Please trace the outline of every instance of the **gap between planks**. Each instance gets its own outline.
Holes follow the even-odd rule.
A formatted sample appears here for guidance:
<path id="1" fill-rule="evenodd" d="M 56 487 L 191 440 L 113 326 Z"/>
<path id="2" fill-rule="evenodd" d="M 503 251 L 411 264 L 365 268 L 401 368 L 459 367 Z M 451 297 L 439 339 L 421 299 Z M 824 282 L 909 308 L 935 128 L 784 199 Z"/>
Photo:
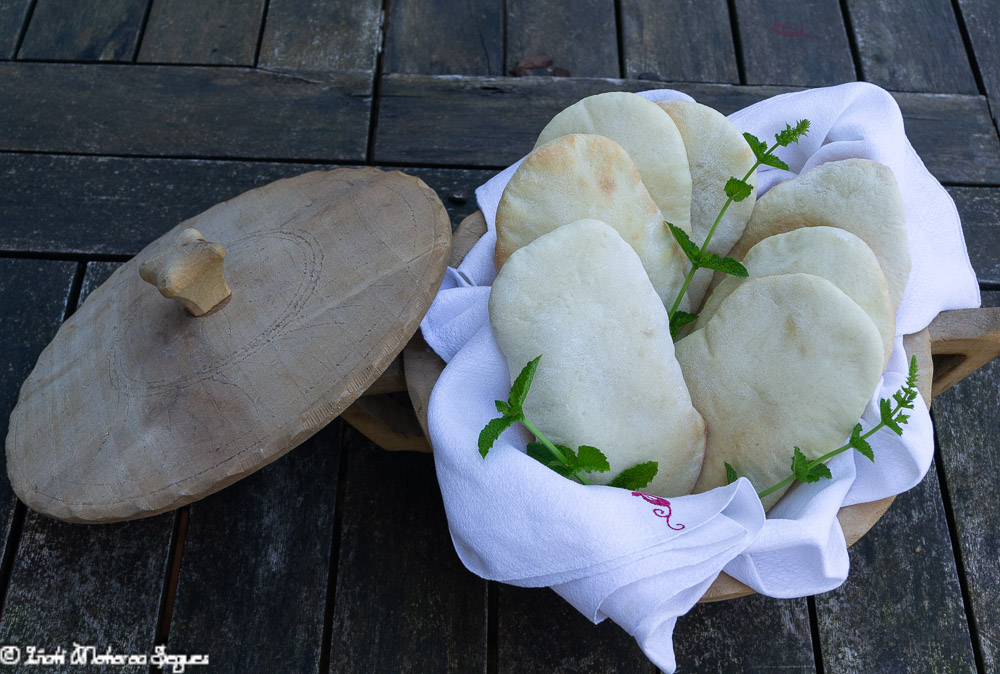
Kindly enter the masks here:
<path id="1" fill-rule="evenodd" d="M 172 619 L 183 554 L 184 542 L 186 535 L 189 513 L 189 506 L 184 506 L 176 511 L 174 526 L 172 533 L 161 597 L 160 606 L 153 646 L 168 645 L 170 625 Z M 161 670 L 150 665 L 149 671 L 152 674 Z"/>
<path id="2" fill-rule="evenodd" d="M 350 432 L 347 423 L 342 423 L 338 437 L 339 461 L 337 487 L 334 509 L 334 517 L 326 595 L 319 667 L 319 674 L 329 674 L 331 665 L 333 636 L 333 623 L 336 604 L 336 591 L 340 557 L 341 542 L 343 527 L 344 495 L 346 491 L 350 443 L 346 442 L 345 434 Z"/>
<path id="3" fill-rule="evenodd" d="M 390 13 L 390 0 L 382 0 L 382 5 L 379 30 L 378 51 L 372 82 L 372 99 L 369 111 L 369 125 L 366 152 L 366 164 L 373 165 L 379 113 L 386 46 L 386 37 L 389 29 Z"/>
<path id="4" fill-rule="evenodd" d="M 946 520 L 953 551 L 955 564 L 974 658 L 979 674 L 986 674 L 985 662 L 979 630 L 973 609 L 966 571 L 964 557 L 960 538 L 953 509 L 951 494 L 944 465 L 945 461 L 942 455 L 936 432 L 934 438 L 934 466 L 937 473 Z M 933 408 L 931 411 L 932 425 L 937 426 Z"/>
<path id="5" fill-rule="evenodd" d="M 21 499 L 16 499 L 14 509 L 11 518 L 11 524 L 5 544 L 2 559 L 0 563 L 0 617 L 5 609 L 7 595 L 23 532 L 27 509 Z M 63 311 L 62 322 L 66 321 L 77 309 L 87 266 L 85 262 L 78 261 L 70 286 Z"/>

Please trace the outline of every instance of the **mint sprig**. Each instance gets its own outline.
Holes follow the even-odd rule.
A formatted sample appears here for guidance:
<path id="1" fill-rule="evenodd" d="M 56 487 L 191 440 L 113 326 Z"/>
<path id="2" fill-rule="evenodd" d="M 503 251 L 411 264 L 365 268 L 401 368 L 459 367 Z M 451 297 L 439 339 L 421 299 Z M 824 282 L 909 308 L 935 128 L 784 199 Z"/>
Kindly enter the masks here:
<path id="1" fill-rule="evenodd" d="M 624 470 L 610 482 L 608 486 L 617 487 L 629 490 L 637 490 L 643 488 L 649 484 L 656 475 L 658 471 L 658 466 L 656 461 L 648 461 Z"/>
<path id="2" fill-rule="evenodd" d="M 541 354 L 524 366 L 514 381 L 506 401 L 495 400 L 496 409 L 502 416 L 489 421 L 480 433 L 478 440 L 479 451 L 484 459 L 501 434 L 515 423 L 521 423 L 536 437 L 536 441 L 528 443 L 526 449 L 528 455 L 559 474 L 587 485 L 592 484 L 583 473 L 604 473 L 610 471 L 610 465 L 606 456 L 597 447 L 582 445 L 575 451 L 568 447 L 552 443 L 524 416 L 523 405 L 535 375 Z M 624 470 L 610 482 L 609 486 L 635 490 L 646 487 L 658 472 L 658 462 L 648 461 Z"/>
<path id="3" fill-rule="evenodd" d="M 751 196 L 753 187 L 748 180 L 761 164 L 787 170 L 787 164 L 773 154 L 776 149 L 796 142 L 808 132 L 809 120 L 800 120 L 794 128 L 786 123 L 786 128 L 775 135 L 775 144 L 770 146 L 748 133 L 743 134 L 755 157 L 755 162 L 742 179 L 731 176 L 724 186 L 727 199 L 716 218 L 704 242 L 700 247 L 692 241 L 686 232 L 670 223 L 666 223 L 672 234 L 692 265 L 668 313 L 672 337 L 676 338 L 678 328 L 697 318 L 696 314 L 683 313 L 685 317 L 682 323 L 675 319 L 682 300 L 696 272 L 702 267 L 744 278 L 748 276 L 746 268 L 737 260 L 708 252 L 707 248 L 718 226 L 731 203 L 742 201 Z"/>
<path id="4" fill-rule="evenodd" d="M 821 479 L 830 479 L 832 475 L 825 463 L 837 455 L 854 448 L 870 460 L 874 462 L 874 452 L 867 439 L 883 428 L 887 428 L 901 437 L 903 431 L 902 426 L 906 424 L 910 417 L 903 411 L 913 409 L 917 394 L 918 366 L 914 355 L 910 361 L 906 382 L 892 397 L 892 401 L 885 399 L 879 400 L 880 422 L 862 434 L 863 427 L 860 423 L 855 426 L 847 443 L 811 461 L 802 453 L 799 447 L 795 447 L 791 467 L 792 475 L 772 486 L 759 492 L 758 496 L 762 498 L 789 485 L 796 480 L 803 482 L 815 482 Z"/>

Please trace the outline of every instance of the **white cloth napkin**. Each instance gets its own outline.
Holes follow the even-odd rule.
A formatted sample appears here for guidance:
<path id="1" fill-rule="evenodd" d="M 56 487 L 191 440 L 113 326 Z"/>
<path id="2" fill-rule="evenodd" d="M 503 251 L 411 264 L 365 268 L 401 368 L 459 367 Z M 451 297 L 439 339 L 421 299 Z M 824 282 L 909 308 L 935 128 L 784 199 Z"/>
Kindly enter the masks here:
<path id="1" fill-rule="evenodd" d="M 510 381 L 504 358 L 495 343 L 488 320 L 489 287 L 496 273 L 493 262 L 495 208 L 516 164 L 476 190 L 489 230 L 456 270 L 450 269 L 435 301 L 421 325 L 425 339 L 448 364 L 434 390 L 429 407 L 429 429 L 453 542 L 465 566 L 482 577 L 523 586 L 550 586 L 595 623 L 608 616 L 635 637 L 648 657 L 665 672 L 675 670 L 672 633 L 677 617 L 689 611 L 722 569 L 765 595 L 796 598 L 829 590 L 844 582 L 849 566 L 845 539 L 836 516 L 841 506 L 875 500 L 905 491 L 923 479 L 933 455 L 932 424 L 922 400 L 918 399 L 902 438 L 885 429 L 870 439 L 877 460 L 873 463 L 856 452 L 842 454 L 829 463 L 834 479 L 793 487 L 765 518 L 759 500 L 746 480 L 702 494 L 666 500 L 602 486 L 585 487 L 561 477 L 523 453 L 527 433 L 515 427 L 505 433 L 485 460 L 477 452 L 477 434 L 496 414 L 493 400 L 506 398 Z M 978 286 L 968 258 L 957 211 L 947 192 L 929 174 L 905 137 L 902 118 L 894 99 L 882 89 L 864 82 L 777 96 L 730 115 L 735 126 L 768 142 L 787 123 L 808 117 L 812 126 L 807 138 L 778 152 L 791 168 L 789 172 L 762 166 L 758 178 L 759 192 L 823 162 L 852 157 L 870 158 L 891 167 L 900 185 L 906 207 L 912 274 L 897 314 L 895 350 L 861 422 L 867 429 L 879 421 L 878 399 L 896 393 L 908 372 L 901 336 L 922 330 L 941 310 L 980 306 Z M 689 97 L 669 89 L 642 93 L 652 100 Z"/>

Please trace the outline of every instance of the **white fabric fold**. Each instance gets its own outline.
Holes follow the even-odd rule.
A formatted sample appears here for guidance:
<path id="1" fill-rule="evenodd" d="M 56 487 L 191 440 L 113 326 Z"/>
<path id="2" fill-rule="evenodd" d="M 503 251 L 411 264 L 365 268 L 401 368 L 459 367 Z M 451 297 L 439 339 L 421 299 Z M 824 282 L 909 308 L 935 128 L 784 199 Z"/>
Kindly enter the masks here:
<path id="1" fill-rule="evenodd" d="M 484 461 L 476 450 L 479 430 L 497 414 L 493 401 L 506 398 L 511 379 L 488 322 L 489 287 L 496 273 L 493 261 L 495 207 L 516 165 L 506 169 L 476 191 L 489 229 L 457 269 L 451 271 L 421 326 L 426 340 L 448 364 L 433 392 L 429 407 L 429 427 L 439 479 L 455 548 L 466 567 L 483 577 L 524 586 L 551 586 L 593 622 L 609 617 L 632 634 L 655 665 L 670 673 L 675 667 L 671 633 L 678 617 L 688 611 L 722 569 L 760 592 L 775 597 L 798 597 L 826 591 L 842 583 L 849 571 L 846 544 L 836 513 L 843 506 L 880 499 L 913 487 L 927 471 L 933 452 L 932 426 L 924 402 L 918 398 L 902 438 L 885 429 L 870 438 L 876 458 L 874 463 L 856 452 L 842 454 L 829 463 L 834 479 L 793 487 L 765 518 L 759 500 L 746 480 L 702 494 L 664 500 L 609 487 L 586 487 L 565 479 L 523 454 L 527 433 L 515 427 L 507 431 Z M 806 139 L 777 153 L 790 165 L 790 172 L 764 167 L 759 174 L 759 192 L 823 162 L 856 156 L 876 160 L 892 168 L 905 200 L 912 272 L 897 316 L 897 339 L 890 362 L 861 421 L 866 430 L 879 421 L 878 398 L 891 398 L 905 379 L 908 365 L 902 346 L 902 335 L 922 330 L 941 310 L 979 306 L 979 291 L 966 249 L 957 212 L 948 194 L 927 171 L 905 137 L 901 115 L 891 95 L 870 84 L 854 83 L 773 97 L 729 116 L 737 127 L 767 141 L 787 123 L 808 117 L 812 127 Z M 642 94 L 652 100 L 687 96 L 661 89 Z"/>

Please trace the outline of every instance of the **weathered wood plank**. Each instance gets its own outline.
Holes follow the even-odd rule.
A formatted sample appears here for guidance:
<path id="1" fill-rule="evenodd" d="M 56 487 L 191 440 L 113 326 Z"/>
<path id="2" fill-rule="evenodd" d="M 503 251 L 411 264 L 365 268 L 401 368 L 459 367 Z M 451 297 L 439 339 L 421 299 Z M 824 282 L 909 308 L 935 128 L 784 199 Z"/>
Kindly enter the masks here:
<path id="1" fill-rule="evenodd" d="M 499 673 L 544 672 L 549 673 L 590 672 L 624 673 L 649 672 L 655 669 L 629 634 L 609 620 L 595 626 L 559 596 L 547 588 L 527 588 L 499 585 L 497 607 L 497 669 Z"/>
<path id="2" fill-rule="evenodd" d="M 539 55 L 552 58 L 554 67 L 565 69 L 574 77 L 620 77 L 615 9 L 613 0 L 580 0 L 570 3 L 548 3 L 535 0 L 507 0 L 505 72 L 510 72 L 522 58 Z"/>
<path id="3" fill-rule="evenodd" d="M 57 521 L 28 511 L 0 625 L 0 638 L 6 644 L 41 647 L 51 654 L 58 646 L 71 653 L 74 643 L 96 646 L 97 653 L 146 654 L 152 653 L 159 614 L 162 585 L 168 563 L 174 514 L 164 514 L 154 518 L 101 526 L 84 526 Z M 116 671 L 138 674 L 150 671 L 147 666 L 114 667 Z"/>
<path id="4" fill-rule="evenodd" d="M 28 511 L 9 586 L 0 627 L 0 638 L 5 643 L 44 647 L 49 652 L 60 646 L 70 651 L 74 642 L 97 647 L 98 653 L 110 648 L 116 653 L 151 653 L 160 610 L 161 587 L 166 573 L 174 522 L 172 514 L 125 523 L 99 527 L 88 527 L 60 522 Z M 118 263 L 99 263 L 88 264 L 79 297 L 80 303 L 117 268 Z M 121 672 L 146 672 L 147 667 L 121 667 Z M 68 265 L 67 270 L 76 266 L 71 263 L 47 263 Z"/>
<path id="5" fill-rule="evenodd" d="M 430 672 L 486 672 L 487 591 L 485 582 L 464 569 L 453 549 L 433 468 L 433 457 L 426 454 L 383 452 L 349 429 L 345 443 L 348 459 L 330 655 L 330 671 L 343 673 L 423 671 Z"/>
<path id="6" fill-rule="evenodd" d="M 1000 548 L 1000 490 L 995 476 L 1000 472 L 1000 446 L 996 441 L 1000 420 L 1000 394 L 996 385 L 1000 377 L 1000 362 L 993 361 L 934 400 L 934 417 L 943 472 L 953 514 L 976 632 L 976 640 L 987 672 L 1000 670 L 1000 556 L 996 553 Z M 1000 292 L 984 292 L 983 306 L 1000 306 Z"/>
<path id="7" fill-rule="evenodd" d="M 266 0 L 215 2 L 206 3 L 201 0 L 154 0 L 143 37 L 138 58 L 140 62 L 196 64 L 210 65 L 219 64 L 253 66 L 255 57 L 260 25 Z"/>
<path id="8" fill-rule="evenodd" d="M 978 91 L 950 0 L 883 0 L 879 3 L 861 0 L 846 0 L 862 67 L 861 78 L 892 90 L 974 94 Z"/>
<path id="9" fill-rule="evenodd" d="M 0 63 L 0 128 L 4 128 L 1 150 L 164 156 L 239 157 L 283 159 L 363 160 L 366 151 L 371 84 L 367 76 L 334 73 L 305 76 L 236 68 L 100 66 L 24 63 Z"/>
<path id="10" fill-rule="evenodd" d="M 6 438 L 10 414 L 17 401 L 21 385 L 36 363 L 38 356 L 55 334 L 63 318 L 77 266 L 75 262 L 65 262 L 0 258 L 0 351 L 3 355 L 3 364 L 0 368 L 0 437 Z M 7 522 L 14 499 L 9 482 L 5 478 L 0 481 L 0 521 Z M 6 475 L 5 455 L 0 463 Z"/>
<path id="11" fill-rule="evenodd" d="M 539 132 L 558 111 L 585 96 L 612 90 L 637 91 L 661 87 L 674 87 L 727 114 L 768 97 L 796 89 L 787 87 L 737 86 L 710 84 L 674 84 L 626 80 L 527 78 L 469 78 L 387 75 L 383 81 L 375 154 L 376 161 L 437 164 L 444 163 L 504 167 L 529 152 Z M 938 95 L 902 93 L 894 94 L 902 110 L 909 139 L 939 181 L 967 183 L 1000 183 L 1000 142 L 993 126 L 985 98 L 978 96 Z M 484 120 L 488 120 L 489 130 L 484 130 Z"/>
<path id="12" fill-rule="evenodd" d="M 327 2 L 323 0 L 269 0 L 258 65 L 269 68 L 296 69 L 370 73 L 374 71 L 381 40 L 381 0 L 355 0 L 348 2 Z"/>
<path id="13" fill-rule="evenodd" d="M 936 471 L 933 464 L 925 479 L 917 486 L 898 497 L 880 521 L 863 538 L 850 548 L 851 574 L 840 588 L 815 598 L 824 664 L 827 671 L 862 671 L 870 668 L 882 671 L 906 671 L 918 662 L 922 671 L 958 672 L 975 670 L 976 666 L 953 552 Z"/>
<path id="14" fill-rule="evenodd" d="M 44 60 L 101 61 L 132 61 L 134 56 L 146 10 L 149 0 L 76 0 L 68 3 L 57 0 L 38 0 L 33 13 L 18 57 L 23 59 Z"/>
<path id="15" fill-rule="evenodd" d="M 740 83 L 728 5 L 725 0 L 622 0 L 621 5 L 625 77 L 671 81 Z"/>
<path id="16" fill-rule="evenodd" d="M 487 170 L 423 168 L 401 168 L 404 172 L 417 176 L 435 190 L 448 211 L 454 228 L 466 217 L 478 210 L 475 198 L 475 189 L 487 181 L 495 175 L 495 171 Z"/>
<path id="17" fill-rule="evenodd" d="M 18 40 L 21 34 L 31 6 L 31 0 L 0 0 L 0 59 L 9 59 L 14 58 Z"/>
<path id="18" fill-rule="evenodd" d="M 38 356 L 55 334 L 64 317 L 77 267 L 76 263 L 70 262 L 0 258 L 0 353 L 4 354 L 0 368 L 0 437 L 7 437 L 10 415 L 17 402 L 21 385 L 36 363 Z M 10 532 L 13 521 L 15 497 L 8 480 L 4 478 L 0 482 L 0 531 L 6 548 L 10 541 Z M 6 455 L 0 462 L 2 473 L 6 476 Z M 15 551 L 4 549 L 7 556 Z"/>
<path id="19" fill-rule="evenodd" d="M 123 263 L 119 262 L 103 261 L 87 262 L 86 270 L 81 287 L 80 295 L 78 305 L 83 303 L 90 294 L 104 283 Z"/>
<path id="20" fill-rule="evenodd" d="M 989 128 L 989 110 L 984 96 L 959 96 L 893 93 L 903 115 L 907 136 L 931 173 L 942 182 L 997 184 L 1000 180 L 1000 142 L 995 131 Z"/>
<path id="21" fill-rule="evenodd" d="M 339 467 L 341 422 L 335 422 L 298 448 L 256 473 L 222 491 L 191 505 L 168 641 L 169 652 L 210 653 L 213 672 L 319 672 Z"/>
<path id="22" fill-rule="evenodd" d="M 502 2 L 498 0 L 481 0 L 471 3 L 463 0 L 429 3 L 418 0 L 395 0 L 390 5 L 390 16 L 387 22 L 384 71 L 389 72 L 428 74 L 501 75 L 503 70 L 503 30 Z"/>
<path id="23" fill-rule="evenodd" d="M 958 7 L 967 30 L 969 38 L 975 57 L 975 65 L 978 69 L 987 95 L 992 104 L 993 116 L 1000 130 L 1000 13 L 994 0 L 958 0 Z"/>
<path id="24" fill-rule="evenodd" d="M 956 203 L 961 219 L 966 242 L 971 262 L 980 283 L 1000 284 L 1000 188 L 962 187 L 949 187 L 948 191 Z"/>
<path id="25" fill-rule="evenodd" d="M 815 664 L 806 599 L 781 600 L 759 595 L 752 595 L 740 599 L 697 605 L 686 615 L 679 619 L 675 630 L 674 639 L 679 672 L 731 672 L 762 671 L 772 669 L 795 672 L 815 672 Z"/>
<path id="26" fill-rule="evenodd" d="M 88 157 L 55 155 L 0 154 L 0 178 L 5 186 L 0 192 L 0 250 L 39 253 L 131 256 L 178 223 L 243 192 L 275 180 L 330 167 L 296 163 Z M 403 170 L 422 179 L 436 191 L 448 210 L 454 225 L 476 209 L 474 189 L 492 176 L 494 171 L 421 168 Z"/>
<path id="27" fill-rule="evenodd" d="M 781 84 L 801 86 L 826 86 L 854 80 L 856 75 L 844 22 L 838 0 L 803 2 L 796 0 L 736 0 L 736 7 L 746 84 Z"/>

